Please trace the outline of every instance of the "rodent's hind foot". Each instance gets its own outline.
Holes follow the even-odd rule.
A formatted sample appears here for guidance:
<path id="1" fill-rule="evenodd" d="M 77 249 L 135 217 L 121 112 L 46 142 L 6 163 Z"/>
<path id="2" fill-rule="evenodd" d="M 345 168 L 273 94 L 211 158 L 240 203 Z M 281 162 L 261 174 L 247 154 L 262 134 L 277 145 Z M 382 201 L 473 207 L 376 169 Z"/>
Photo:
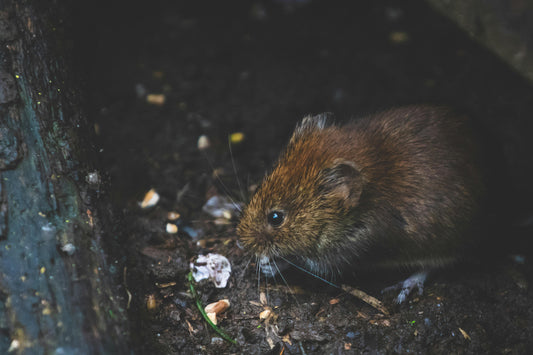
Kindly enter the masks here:
<path id="1" fill-rule="evenodd" d="M 425 280 L 426 280 L 429 272 L 426 271 L 415 273 L 405 280 L 382 290 L 382 293 L 400 289 L 402 289 L 396 298 L 396 303 L 400 304 L 404 302 L 407 298 L 413 289 L 417 288 L 419 295 L 423 295 L 423 289 Z"/>

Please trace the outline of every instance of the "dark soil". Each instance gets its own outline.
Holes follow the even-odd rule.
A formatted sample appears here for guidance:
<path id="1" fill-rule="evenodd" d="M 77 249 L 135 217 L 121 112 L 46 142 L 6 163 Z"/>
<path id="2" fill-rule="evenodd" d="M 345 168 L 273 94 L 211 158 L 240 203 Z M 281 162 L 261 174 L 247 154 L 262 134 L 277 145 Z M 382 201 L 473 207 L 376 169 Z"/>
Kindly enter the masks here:
<path id="1" fill-rule="evenodd" d="M 392 313 L 388 317 L 355 298 L 295 270 L 286 272 L 288 287 L 280 280 L 258 283 L 255 263 L 237 244 L 234 221 L 219 225 L 201 209 L 211 195 L 228 195 L 244 203 L 250 186 L 258 183 L 284 145 L 296 122 L 308 113 L 333 112 L 340 122 L 385 108 L 411 103 L 447 104 L 470 113 L 503 150 L 511 183 L 499 187 L 506 194 L 516 194 L 516 206 L 526 205 L 533 194 L 531 175 L 533 88 L 517 74 L 420 1 L 171 1 L 88 4 L 77 13 L 74 41 L 78 56 L 78 68 L 86 76 L 90 118 L 95 121 L 103 173 L 109 183 L 107 188 L 120 218 L 111 229 L 116 232 L 109 236 L 110 270 L 123 285 L 124 307 L 129 307 L 133 347 L 138 354 L 242 353 L 247 354 L 426 353 L 533 353 L 533 313 L 531 253 L 509 227 L 501 237 L 509 248 L 488 263 L 473 261 L 430 279 L 422 296 L 412 296 L 406 304 L 396 306 L 392 294 L 381 295 L 379 290 L 397 280 L 393 277 L 373 277 L 352 285 L 383 300 Z M 190 259 L 212 251 L 227 256 L 234 270 L 227 288 L 217 289 L 209 281 L 195 284 L 203 305 L 226 297 L 232 304 L 219 320 L 219 326 L 238 341 L 236 346 L 222 340 L 206 324 L 191 298 L 186 276 Z M 162 196 L 157 206 L 143 210 L 137 204 L 151 187 Z M 177 235 L 165 232 L 168 211 L 180 212 Z M 228 135 L 243 131 L 245 140 L 229 149 Z M 208 135 L 211 147 L 202 153 L 196 146 L 200 135 Z M 166 99 L 163 105 L 147 103 L 146 94 L 163 94 Z M 259 319 L 260 313 L 268 306 L 273 314 L 266 322 Z M 267 294 L 268 305 L 262 305 L 259 298 L 261 290 Z M 525 256 L 525 263 L 516 263 L 510 254 Z M 127 291 L 133 295 L 128 305 Z"/>

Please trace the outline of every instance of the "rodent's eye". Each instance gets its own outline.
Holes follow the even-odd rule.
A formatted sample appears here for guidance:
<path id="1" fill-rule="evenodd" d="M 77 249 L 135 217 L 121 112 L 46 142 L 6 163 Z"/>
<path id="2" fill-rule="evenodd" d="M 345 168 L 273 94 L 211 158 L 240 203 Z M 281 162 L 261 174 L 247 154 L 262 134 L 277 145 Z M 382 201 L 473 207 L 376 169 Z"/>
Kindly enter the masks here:
<path id="1" fill-rule="evenodd" d="M 279 227 L 283 223 L 285 219 L 285 215 L 284 212 L 276 210 L 272 210 L 267 216 L 267 220 L 270 225 L 274 227 Z"/>

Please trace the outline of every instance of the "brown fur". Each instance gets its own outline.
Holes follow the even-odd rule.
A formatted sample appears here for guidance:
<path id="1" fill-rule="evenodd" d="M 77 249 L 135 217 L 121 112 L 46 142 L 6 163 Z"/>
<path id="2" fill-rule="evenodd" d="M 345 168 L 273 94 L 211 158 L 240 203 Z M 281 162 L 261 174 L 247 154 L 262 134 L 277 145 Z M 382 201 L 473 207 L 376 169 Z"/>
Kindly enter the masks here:
<path id="1" fill-rule="evenodd" d="M 479 168 L 480 160 L 477 145 L 464 119 L 443 108 L 424 106 L 410 106 L 388 111 L 341 126 L 327 126 L 324 116 L 307 117 L 299 125 L 273 171 L 266 177 L 244 212 L 237 231 L 243 245 L 258 256 L 283 257 L 300 263 L 318 273 L 335 272 L 345 267 L 383 266 L 425 268 L 448 264 L 457 258 L 470 233 L 471 222 L 475 218 L 484 189 Z M 283 211 L 286 217 L 282 226 L 274 227 L 267 222 L 267 214 L 273 210 Z"/>

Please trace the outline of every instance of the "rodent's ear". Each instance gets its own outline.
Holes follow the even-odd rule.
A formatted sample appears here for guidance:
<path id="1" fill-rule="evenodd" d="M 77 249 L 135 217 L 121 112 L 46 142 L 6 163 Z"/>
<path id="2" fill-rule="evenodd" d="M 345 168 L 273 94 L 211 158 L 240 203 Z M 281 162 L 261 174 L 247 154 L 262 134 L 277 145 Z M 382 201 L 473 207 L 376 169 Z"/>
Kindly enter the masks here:
<path id="1" fill-rule="evenodd" d="M 363 184 L 363 178 L 355 163 L 347 160 L 338 159 L 329 167 L 323 170 L 320 174 L 320 187 L 323 192 L 333 197 L 337 197 L 346 208 L 352 208 L 357 206 L 362 192 Z"/>
<path id="2" fill-rule="evenodd" d="M 310 115 L 306 116 L 298 123 L 291 139 L 293 141 L 298 138 L 307 133 L 317 130 L 321 130 L 328 126 L 329 121 L 333 115 L 332 113 L 323 113 L 316 115 Z"/>

